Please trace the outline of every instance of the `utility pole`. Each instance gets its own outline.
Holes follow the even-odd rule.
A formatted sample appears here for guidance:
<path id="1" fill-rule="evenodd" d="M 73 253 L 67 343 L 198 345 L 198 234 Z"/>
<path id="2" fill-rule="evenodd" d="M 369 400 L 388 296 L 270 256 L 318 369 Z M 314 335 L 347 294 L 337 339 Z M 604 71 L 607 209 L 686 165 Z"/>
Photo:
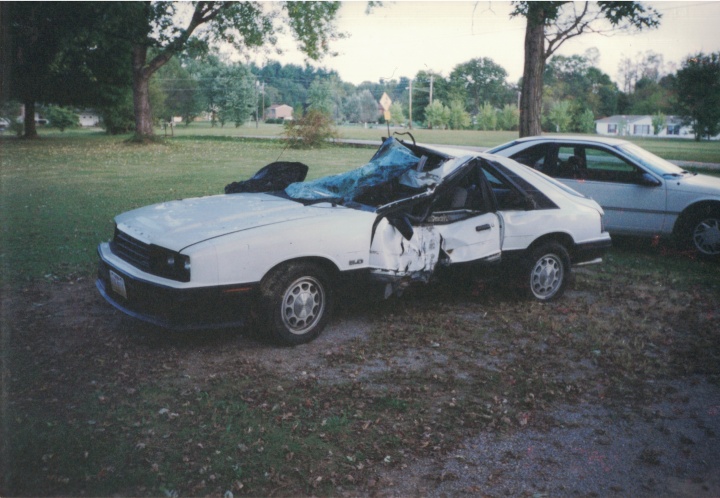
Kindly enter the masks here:
<path id="1" fill-rule="evenodd" d="M 433 89 L 434 77 L 432 74 L 430 77 L 430 86 L 429 99 L 429 103 L 432 104 L 433 102 Z"/>
<path id="2" fill-rule="evenodd" d="M 410 80 L 409 83 L 409 129 L 412 129 L 412 80 Z"/>

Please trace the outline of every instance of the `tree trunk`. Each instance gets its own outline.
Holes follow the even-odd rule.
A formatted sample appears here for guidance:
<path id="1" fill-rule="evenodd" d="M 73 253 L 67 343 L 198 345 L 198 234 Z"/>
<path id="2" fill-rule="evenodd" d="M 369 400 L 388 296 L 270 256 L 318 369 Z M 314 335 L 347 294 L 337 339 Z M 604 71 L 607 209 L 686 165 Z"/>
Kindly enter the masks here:
<path id="1" fill-rule="evenodd" d="M 147 47 L 138 45 L 133 48 L 133 98 L 135 121 L 135 140 L 140 141 L 151 139 L 154 135 L 152 112 L 149 97 L 149 81 L 151 74 L 146 67 Z"/>
<path id="2" fill-rule="evenodd" d="M 527 17 L 526 33 L 524 46 L 525 54 L 524 67 L 520 108 L 520 122 L 519 137 L 540 135 L 542 133 L 541 124 L 543 77 L 545 62 L 545 40 L 544 35 L 545 13 L 541 2 L 531 3 Z"/>
<path id="3" fill-rule="evenodd" d="M 34 99 L 27 99 L 24 103 L 24 133 L 23 138 L 30 139 L 38 138 L 38 136 L 35 118 L 35 104 Z"/>

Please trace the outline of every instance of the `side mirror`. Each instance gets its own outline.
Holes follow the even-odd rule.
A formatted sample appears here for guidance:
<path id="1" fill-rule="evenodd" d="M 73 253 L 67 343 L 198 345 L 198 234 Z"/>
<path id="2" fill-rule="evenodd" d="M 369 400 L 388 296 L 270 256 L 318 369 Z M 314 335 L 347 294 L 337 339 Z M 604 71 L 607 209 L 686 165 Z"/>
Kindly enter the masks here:
<path id="1" fill-rule="evenodd" d="M 639 184 L 643 186 L 653 187 L 657 187 L 661 185 L 661 182 L 648 173 L 642 173 Z"/>

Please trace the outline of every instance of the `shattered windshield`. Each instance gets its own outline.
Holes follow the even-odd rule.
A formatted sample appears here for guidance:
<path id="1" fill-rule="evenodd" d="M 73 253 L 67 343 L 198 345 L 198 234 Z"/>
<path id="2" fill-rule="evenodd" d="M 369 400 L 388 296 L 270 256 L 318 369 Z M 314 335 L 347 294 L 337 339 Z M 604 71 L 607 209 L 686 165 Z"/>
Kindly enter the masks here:
<path id="1" fill-rule="evenodd" d="M 341 203 L 352 201 L 371 189 L 398 177 L 410 169 L 417 167 L 420 160 L 414 153 L 394 138 L 388 138 L 369 162 L 361 167 L 347 172 L 310 181 L 293 183 L 285 189 L 285 193 L 292 199 L 304 201 L 320 201 L 324 200 Z"/>

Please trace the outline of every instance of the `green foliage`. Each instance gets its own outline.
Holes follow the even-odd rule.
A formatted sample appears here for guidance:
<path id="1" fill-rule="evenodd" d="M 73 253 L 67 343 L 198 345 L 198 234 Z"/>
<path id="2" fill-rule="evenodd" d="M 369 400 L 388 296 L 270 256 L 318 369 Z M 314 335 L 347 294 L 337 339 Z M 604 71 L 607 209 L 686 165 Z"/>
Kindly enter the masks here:
<path id="1" fill-rule="evenodd" d="M 404 124 L 406 120 L 404 113 L 403 107 L 399 102 L 395 102 L 391 104 L 390 109 L 391 119 L 392 123 L 397 124 Z"/>
<path id="2" fill-rule="evenodd" d="M 595 117 L 592 111 L 588 109 L 586 109 L 576 116 L 576 122 L 575 131 L 582 133 L 595 133 L 596 129 L 595 121 Z"/>
<path id="3" fill-rule="evenodd" d="M 228 122 L 234 122 L 238 127 L 248 120 L 255 112 L 258 95 L 255 86 L 255 79 L 248 67 L 240 64 L 226 64 L 218 57 L 213 55 L 190 65 L 197 82 L 201 106 L 210 114 L 213 127 L 218 121 L 222 127 Z"/>
<path id="4" fill-rule="evenodd" d="M 67 128 L 79 127 L 79 117 L 73 110 L 57 106 L 48 106 L 45 110 L 45 115 L 49 121 L 49 127 L 57 128 L 63 133 Z"/>
<path id="5" fill-rule="evenodd" d="M 316 148 L 325 145 L 329 139 L 337 138 L 338 134 L 332 117 L 325 113 L 317 109 L 310 109 L 305 115 L 300 118 L 285 123 L 284 134 L 291 148 Z"/>
<path id="6" fill-rule="evenodd" d="M 585 55 L 574 55 L 569 57 L 556 55 L 551 58 L 546 66 L 543 78 L 544 86 L 544 105 L 546 109 L 550 108 L 553 102 L 567 100 L 573 102 L 576 108 L 591 110 L 594 115 L 603 116 L 611 115 L 617 113 L 617 102 L 619 91 L 616 84 L 612 82 L 609 76 L 601 71 L 593 65 L 592 52 L 588 51 Z"/>
<path id="7" fill-rule="evenodd" d="M 553 104 L 548 114 L 548 121 L 552 126 L 552 131 L 559 132 L 568 132 L 570 129 L 570 125 L 572 121 L 571 107 L 571 103 L 567 101 L 561 101 Z"/>
<path id="8" fill-rule="evenodd" d="M 681 69 L 677 72 L 676 81 L 679 108 L 684 118 L 685 124 L 692 124 L 697 142 L 703 137 L 711 137 L 720 133 L 720 52 L 706 55 L 701 53 L 689 58 L 684 61 Z"/>
<path id="9" fill-rule="evenodd" d="M 502 109 L 497 111 L 497 128 L 500 130 L 506 130 L 508 131 L 517 130 L 519 125 L 519 110 L 516 105 L 506 104 Z"/>
<path id="10" fill-rule="evenodd" d="M 457 130 L 469 127 L 471 123 L 471 119 L 469 113 L 466 111 L 463 103 L 459 101 L 452 101 L 448 110 L 448 125 L 451 130 Z"/>
<path id="11" fill-rule="evenodd" d="M 653 80 L 643 78 L 636 83 L 634 91 L 630 96 L 630 107 L 627 112 L 631 114 L 640 114 L 671 113 L 674 107 L 676 95 L 671 88 L 668 88 Z"/>
<path id="12" fill-rule="evenodd" d="M 157 88 L 162 94 L 162 107 L 153 102 L 154 115 L 166 122 L 170 122 L 175 116 L 180 116 L 187 125 L 203 111 L 200 90 L 200 82 L 194 77 L 189 68 L 194 66 L 194 60 L 187 60 L 182 64 L 180 58 L 173 58 L 156 72 L 152 82 L 157 82 Z"/>
<path id="13" fill-rule="evenodd" d="M 507 74 L 506 70 L 489 58 L 476 58 L 464 63 L 456 65 L 450 75 L 450 87 L 454 92 L 453 97 L 462 96 L 470 113 L 476 114 L 484 103 L 488 102 L 497 108 L 513 101 L 515 97 L 515 93 L 506 82 Z"/>
<path id="14" fill-rule="evenodd" d="M 654 135 L 658 135 L 662 131 L 666 124 L 667 119 L 666 116 L 660 113 L 657 113 L 652 116 L 652 126 Z"/>
<path id="15" fill-rule="evenodd" d="M 292 64 L 283 65 L 277 62 L 272 61 L 260 68 L 251 66 L 253 72 L 259 81 L 265 85 L 266 99 L 266 105 L 273 103 L 278 104 L 286 104 L 300 110 L 307 101 L 308 90 L 313 81 L 317 80 L 324 81 L 332 78 L 339 79 L 338 73 L 321 68 L 315 68 L 311 65 L 303 66 Z"/>
<path id="16" fill-rule="evenodd" d="M 307 93 L 307 100 L 309 109 L 313 109 L 321 112 L 333 117 L 336 121 L 340 121 L 342 117 L 342 105 L 343 91 L 341 82 L 338 78 L 333 77 L 325 79 L 315 79 L 311 84 Z M 366 117 L 367 97 L 360 96 L 358 111 Z"/>
<path id="17" fill-rule="evenodd" d="M 8 46 L 4 53 L 3 77 L 8 85 L 9 94 L 4 97 L 17 100 L 29 107 L 36 102 L 96 107 L 108 104 L 107 96 L 131 85 L 130 46 L 125 37 L 116 37 L 119 26 L 124 19 L 119 14 L 124 7 L 118 2 L 6 2 L 3 6 L 3 14 L 10 22 L 4 23 L 2 29 L 7 31 Z M 34 121 L 28 118 L 26 136 L 36 136 Z"/>
<path id="18" fill-rule="evenodd" d="M 496 130 L 498 125 L 498 115 L 497 110 L 489 103 L 487 102 L 483 104 L 477 117 L 477 127 L 481 130 L 485 131 Z"/>
<path id="19" fill-rule="evenodd" d="M 107 133 L 111 135 L 115 135 L 129 133 L 134 129 L 135 123 L 132 91 L 128 88 L 126 91 L 120 92 L 114 98 L 112 103 L 108 104 L 99 108 L 103 118 L 102 123 Z"/>
<path id="20" fill-rule="evenodd" d="M 449 109 L 442 104 L 439 100 L 434 100 L 433 103 L 428 105 L 424 110 L 426 124 L 428 128 L 432 129 L 439 128 L 441 129 L 447 126 L 449 121 Z"/>
<path id="21" fill-rule="evenodd" d="M 413 80 L 412 113 L 413 120 L 419 122 L 428 121 L 425 115 L 425 109 L 430 105 L 431 97 L 433 101 L 437 100 L 441 101 L 449 101 L 448 88 L 448 82 L 440 75 L 432 71 L 423 71 L 418 72 Z"/>
<path id="22" fill-rule="evenodd" d="M 352 123 L 360 123 L 377 122 L 380 116 L 378 110 L 379 105 L 369 90 L 363 90 L 349 97 L 344 104 L 344 113 L 347 120 Z"/>

